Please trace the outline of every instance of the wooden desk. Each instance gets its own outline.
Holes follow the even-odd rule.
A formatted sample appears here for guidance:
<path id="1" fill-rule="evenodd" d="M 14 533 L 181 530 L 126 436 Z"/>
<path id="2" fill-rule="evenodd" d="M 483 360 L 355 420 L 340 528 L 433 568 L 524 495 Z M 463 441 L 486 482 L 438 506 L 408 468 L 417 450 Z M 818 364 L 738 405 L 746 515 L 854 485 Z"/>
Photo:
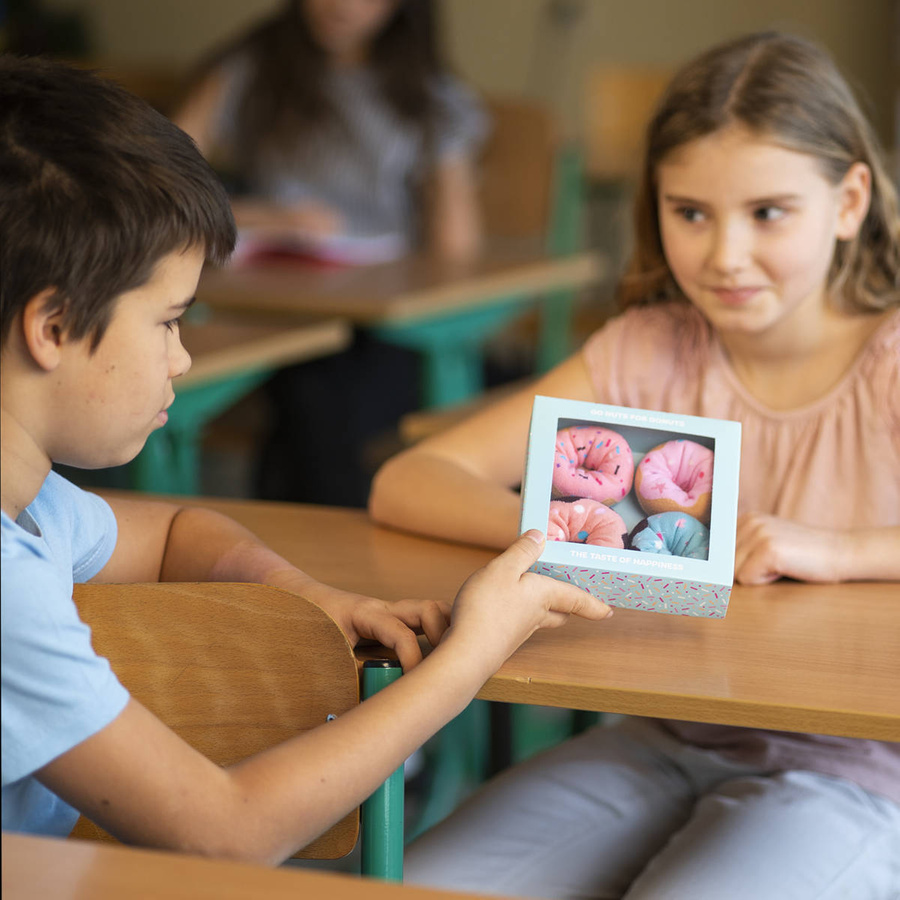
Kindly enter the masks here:
<path id="1" fill-rule="evenodd" d="M 342 875 L 287 868 L 273 869 L 259 866 L 75 840 L 63 840 L 2 833 L 2 893 L 5 900 L 177 900 L 297 900 L 304 897 L 328 900 L 478 900 L 474 894 L 464 895 L 411 887 Z"/>
<path id="2" fill-rule="evenodd" d="M 735 587 L 727 615 L 722 621 L 618 609 L 610 622 L 594 623 L 574 619 L 563 628 L 536 633 L 484 687 L 479 696 L 484 699 L 788 730 L 900 741 L 900 583 L 817 585 L 781 582 L 766 587 Z M 301 505 L 203 499 L 202 505 L 221 510 L 242 522 L 288 559 L 325 583 L 390 599 L 420 596 L 451 600 L 463 579 L 493 556 L 489 551 L 421 538 L 377 527 L 360 511 Z"/>
<path id="3" fill-rule="evenodd" d="M 350 326 L 342 319 L 307 318 L 288 323 L 226 313 L 212 316 L 205 321 L 185 321 L 181 327 L 182 342 L 192 357 L 191 370 L 174 382 L 176 401 L 170 409 L 167 427 L 152 433 L 142 452 L 129 467 L 130 484 L 137 489 L 169 493 L 194 494 L 199 492 L 199 455 L 202 429 L 212 419 L 267 379 L 279 367 L 336 352 L 346 347 L 350 340 Z"/>
<path id="4" fill-rule="evenodd" d="M 384 339 L 422 352 L 424 360 L 424 404 L 436 407 L 463 400 L 481 391 L 481 348 L 485 340 L 541 293 L 575 289 L 597 280 L 602 270 L 597 256 L 587 253 L 554 257 L 530 242 L 490 246 L 485 254 L 470 263 L 452 263 L 417 255 L 384 265 L 334 268 L 302 266 L 291 262 L 211 270 L 203 274 L 197 290 L 198 299 L 216 309 L 253 310 L 290 315 L 321 314 L 342 316 L 371 330 Z M 571 303 L 553 297 L 544 304 L 544 358 L 556 362 L 568 352 L 568 328 Z"/>

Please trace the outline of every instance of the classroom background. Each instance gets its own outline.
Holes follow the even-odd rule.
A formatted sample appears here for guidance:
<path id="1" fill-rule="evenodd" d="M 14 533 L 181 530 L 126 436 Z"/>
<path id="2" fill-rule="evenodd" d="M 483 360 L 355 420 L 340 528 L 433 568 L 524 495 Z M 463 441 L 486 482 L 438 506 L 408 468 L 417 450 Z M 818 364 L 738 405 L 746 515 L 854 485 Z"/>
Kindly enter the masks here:
<path id="1" fill-rule="evenodd" d="M 578 247 L 597 253 L 601 276 L 579 291 L 574 309 L 572 344 L 576 345 L 614 312 L 613 287 L 629 250 L 629 207 L 642 126 L 663 83 L 680 63 L 713 43 L 746 32 L 774 28 L 800 33 L 824 45 L 852 84 L 889 155 L 893 171 L 900 176 L 900 3 L 895 0 L 816 0 L 760 0 L 752 5 L 714 0 L 636 0 L 627 4 L 596 0 L 438 0 L 443 55 L 454 71 L 484 98 L 518 101 L 550 112 L 555 126 L 554 142 L 578 158 Z M 49 53 L 100 67 L 165 112 L 173 110 L 195 65 L 212 49 L 279 6 L 276 0 L 9 0 L 0 42 L 19 52 Z M 203 428 L 199 484 L 204 495 L 253 496 L 253 458 L 271 413 L 262 391 L 256 388 Z M 492 338 L 486 357 L 488 394 L 532 375 L 535 369 L 535 321 L 526 314 Z M 401 422 L 379 437 L 368 450 L 371 471 L 406 444 L 453 420 L 454 411 L 431 411 Z"/>

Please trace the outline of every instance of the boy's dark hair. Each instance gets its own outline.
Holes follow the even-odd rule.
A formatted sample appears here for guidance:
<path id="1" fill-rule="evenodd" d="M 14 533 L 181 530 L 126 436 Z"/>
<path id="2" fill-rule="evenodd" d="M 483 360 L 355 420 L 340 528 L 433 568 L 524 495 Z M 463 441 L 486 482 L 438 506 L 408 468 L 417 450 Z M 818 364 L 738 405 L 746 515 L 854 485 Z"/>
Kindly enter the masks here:
<path id="1" fill-rule="evenodd" d="M 147 282 L 160 258 L 176 250 L 200 247 L 209 261 L 224 263 L 235 244 L 235 226 L 225 190 L 188 135 L 143 101 L 97 74 L 48 60 L 0 55 L 0 345 L 5 344 L 12 322 L 32 297 L 52 287 L 51 306 L 62 311 L 65 330 L 75 340 L 90 336 L 92 349 L 99 343 L 108 325 L 115 297 Z"/>

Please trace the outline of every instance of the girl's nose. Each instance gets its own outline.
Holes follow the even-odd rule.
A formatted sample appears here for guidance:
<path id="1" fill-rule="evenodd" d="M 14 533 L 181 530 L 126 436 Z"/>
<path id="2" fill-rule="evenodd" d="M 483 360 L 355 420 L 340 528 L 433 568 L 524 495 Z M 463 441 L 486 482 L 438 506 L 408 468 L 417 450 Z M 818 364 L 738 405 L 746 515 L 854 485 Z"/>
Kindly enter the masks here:
<path id="1" fill-rule="evenodd" d="M 709 259 L 709 264 L 712 269 L 722 274 L 728 274 L 740 271 L 747 266 L 750 253 L 750 236 L 741 222 L 723 222 L 714 231 Z"/>

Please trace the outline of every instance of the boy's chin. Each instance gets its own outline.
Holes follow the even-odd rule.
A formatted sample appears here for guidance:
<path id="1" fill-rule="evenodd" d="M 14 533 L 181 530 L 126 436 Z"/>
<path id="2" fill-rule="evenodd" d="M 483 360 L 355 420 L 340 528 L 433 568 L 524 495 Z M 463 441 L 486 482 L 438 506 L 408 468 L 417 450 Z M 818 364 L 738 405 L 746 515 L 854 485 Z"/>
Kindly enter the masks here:
<path id="1" fill-rule="evenodd" d="M 74 468 L 93 471 L 120 467 L 133 461 L 144 447 L 144 441 L 139 447 L 116 453 L 108 453 L 101 456 L 82 456 L 70 459 L 57 459 L 53 461 Z"/>

